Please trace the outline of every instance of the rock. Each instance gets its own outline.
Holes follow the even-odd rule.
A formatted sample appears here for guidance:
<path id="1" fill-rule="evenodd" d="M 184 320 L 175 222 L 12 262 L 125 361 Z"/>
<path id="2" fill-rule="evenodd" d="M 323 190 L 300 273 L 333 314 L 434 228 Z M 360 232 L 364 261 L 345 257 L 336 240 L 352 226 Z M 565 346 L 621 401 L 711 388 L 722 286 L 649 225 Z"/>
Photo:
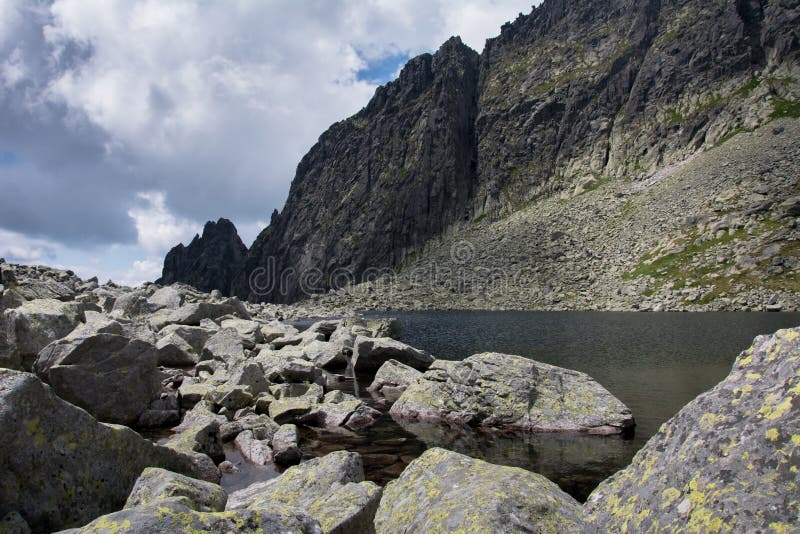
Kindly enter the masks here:
<path id="1" fill-rule="evenodd" d="M 32 374 L 0 369 L 0 432 L 5 436 L 3 453 L 0 457 L 0 501 L 2 510 L 17 510 L 35 532 L 50 532 L 82 524 L 102 514 L 119 509 L 124 503 L 141 471 L 148 466 L 161 467 L 193 476 L 199 475 L 186 456 L 153 444 L 126 427 L 99 423 L 85 411 L 59 398 L 51 389 Z"/>
<path id="2" fill-rule="evenodd" d="M 225 328 L 217 332 L 208 340 L 204 346 L 202 354 L 202 360 L 213 359 L 227 363 L 244 360 L 244 343 L 238 332 L 232 328 Z"/>
<path id="3" fill-rule="evenodd" d="M 460 362 L 437 361 L 415 384 L 411 384 L 391 408 L 390 413 L 394 416 L 415 420 L 442 421 L 477 426 L 545 431 L 575 431 L 602 434 L 619 433 L 633 426 L 634 422 L 629 409 L 586 374 L 545 364 L 521 357 L 494 353 L 486 353 L 471 356 Z"/>
<path id="4" fill-rule="evenodd" d="M 185 340 L 197 354 L 201 353 L 205 344 L 215 333 L 219 331 L 219 327 L 212 321 L 213 328 L 207 328 L 203 326 L 191 326 L 174 324 L 166 326 L 158 332 L 158 337 L 163 338 L 174 334 Z"/>
<path id="5" fill-rule="evenodd" d="M 505 533 L 528 532 L 557 533 L 582 531 L 580 504 L 543 476 L 518 468 L 499 466 L 439 448 L 432 448 L 409 464 L 399 478 L 387 484 L 375 520 L 376 533 L 405 531 L 412 532 L 480 532 Z"/>
<path id="6" fill-rule="evenodd" d="M 276 464 L 283 465 L 292 465 L 298 463 L 301 457 L 299 446 L 299 437 L 297 427 L 292 424 L 285 424 L 280 426 L 273 436 L 271 442 L 274 460 Z"/>
<path id="7" fill-rule="evenodd" d="M 165 442 L 164 446 L 188 456 L 200 478 L 215 483 L 219 481 L 219 472 L 214 463 L 224 461 L 225 456 L 220 436 L 220 420 L 204 406 L 200 404 L 185 414 L 182 423 L 172 430 L 176 433 Z"/>
<path id="8" fill-rule="evenodd" d="M 235 442 L 237 448 L 241 453 L 243 458 L 247 461 L 256 465 L 266 465 L 272 461 L 272 452 L 266 439 L 258 439 L 254 434 L 254 430 L 245 430 L 236 435 Z"/>
<path id="9" fill-rule="evenodd" d="M 88 310 L 85 314 L 86 322 L 80 324 L 66 336 L 49 344 L 39 352 L 33 365 L 33 371 L 37 374 L 45 373 L 51 367 L 64 358 L 74 347 L 76 342 L 98 334 L 106 334 L 125 335 L 122 325 L 118 322 L 102 314 Z"/>
<path id="10" fill-rule="evenodd" d="M 265 343 L 270 343 L 281 337 L 290 337 L 298 334 L 298 330 L 295 327 L 277 322 L 273 322 L 266 325 L 261 325 L 261 332 Z"/>
<path id="11" fill-rule="evenodd" d="M 218 290 L 225 294 L 230 294 L 231 281 L 238 272 L 248 248 L 242 243 L 232 222 L 221 217 L 217 222 L 210 221 L 205 224 L 202 236 L 196 235 L 188 246 L 179 245 L 170 250 L 165 259 L 161 278 L 155 282 L 163 285 L 179 282 L 187 283 L 204 292 Z"/>
<path id="12" fill-rule="evenodd" d="M 219 512 L 224 511 L 227 500 L 227 494 L 221 487 L 216 484 L 192 478 L 159 468 L 148 467 L 141 474 L 137 480 L 125 504 L 126 509 L 176 497 L 186 498 L 191 504 L 192 509 L 202 512 Z"/>
<path id="13" fill-rule="evenodd" d="M 385 362 L 378 370 L 373 381 L 369 387 L 369 390 L 381 394 L 390 402 L 395 402 L 406 389 L 410 385 L 417 382 L 422 375 L 420 371 L 392 359 Z"/>
<path id="14" fill-rule="evenodd" d="M 87 410 L 101 421 L 124 424 L 135 423 L 151 402 L 158 397 L 161 389 L 157 353 L 153 345 L 112 334 L 97 334 L 92 336 L 70 340 L 65 344 L 54 346 L 62 350 L 57 359 L 43 352 L 36 364 L 46 361 L 49 366 L 37 365 L 38 374 L 50 384 L 58 395 L 68 401 Z"/>
<path id="15" fill-rule="evenodd" d="M 116 318 L 135 318 L 143 315 L 147 315 L 154 311 L 153 307 L 149 303 L 146 296 L 137 291 L 137 292 L 126 293 L 117 297 L 111 311 L 111 315 Z"/>
<path id="16" fill-rule="evenodd" d="M 785 216 L 790 217 L 796 217 L 800 216 L 800 196 L 795 196 L 789 198 L 782 202 L 780 206 Z"/>
<path id="17" fill-rule="evenodd" d="M 302 360 L 291 360 L 284 363 L 280 371 L 280 373 L 284 380 L 292 382 L 302 382 L 306 381 L 313 382 L 319 380 L 322 374 L 319 368 L 310 362 Z"/>
<path id="18" fill-rule="evenodd" d="M 635 456 L 630 466 L 601 483 L 590 496 L 586 505 L 587 532 L 664 530 L 673 531 L 787 532 L 796 530 L 798 509 L 797 501 L 785 497 L 796 494 L 797 477 L 797 459 L 800 454 L 800 421 L 796 408 L 800 399 L 800 327 L 756 338 L 751 348 L 739 355 L 728 377 L 708 392 L 702 394 L 682 409 L 659 430 Z"/>
<path id="19" fill-rule="evenodd" d="M 246 430 L 254 430 L 254 435 L 261 439 L 270 440 L 280 426 L 264 414 L 258 415 L 251 414 L 238 419 L 224 423 L 220 427 L 220 438 L 226 442 L 232 440 L 240 433 Z"/>
<path id="20" fill-rule="evenodd" d="M 27 301 L 17 308 L 8 310 L 3 313 L 3 322 L 2 327 L 8 348 L 5 354 L 0 354 L 0 366 L 15 369 L 30 369 L 38 353 L 50 343 L 69 334 L 77 325 L 85 320 L 83 304 L 47 299 Z"/>
<path id="21" fill-rule="evenodd" d="M 233 412 L 239 409 L 249 406 L 253 403 L 253 396 L 243 387 L 229 387 L 220 391 L 220 396 L 212 392 L 210 398 L 216 406 L 227 409 L 228 411 Z"/>
<path id="22" fill-rule="evenodd" d="M 231 511 L 246 508 L 267 508 L 277 505 L 296 506 L 316 519 L 326 533 L 373 532 L 372 521 L 380 500 L 381 488 L 372 482 L 364 482 L 363 466 L 359 455 L 352 452 L 338 451 L 290 468 L 280 477 L 264 482 L 259 482 L 229 495 L 227 509 Z"/>
<path id="23" fill-rule="evenodd" d="M 343 347 L 332 342 L 317 341 L 313 341 L 303 347 L 303 352 L 314 365 L 321 368 L 330 369 L 342 368 L 346 367 L 349 362 L 348 358 L 342 352 Z"/>
<path id="24" fill-rule="evenodd" d="M 419 370 L 426 370 L 435 360 L 429 353 L 412 347 L 408 345 L 390 338 L 369 338 L 362 336 L 358 336 L 355 341 L 353 360 L 354 368 L 358 371 L 377 370 L 387 361 L 392 359 Z"/>
<path id="25" fill-rule="evenodd" d="M 27 523 L 18 512 L 13 511 L 6 514 L 0 521 L 0 533 L 7 534 L 30 534 L 31 532 L 29 525 Z"/>
<path id="26" fill-rule="evenodd" d="M 249 361 L 236 365 L 230 372 L 229 384 L 245 386 L 250 394 L 254 396 L 267 391 L 269 387 L 269 382 L 267 381 L 260 363 Z"/>
<path id="27" fill-rule="evenodd" d="M 158 353 L 158 364 L 162 366 L 173 367 L 191 367 L 197 364 L 200 358 L 191 345 L 178 334 L 172 333 L 159 339 L 155 345 Z"/>
<path id="28" fill-rule="evenodd" d="M 310 413 L 312 408 L 316 403 L 306 398 L 287 398 L 285 399 L 279 399 L 272 402 L 269 407 L 269 415 L 272 420 L 279 424 L 288 423 L 297 420 Z"/>
<path id="29" fill-rule="evenodd" d="M 314 406 L 305 421 L 324 428 L 346 427 L 352 430 L 359 430 L 370 426 L 376 422 L 381 416 L 380 412 L 368 406 L 362 401 L 351 395 L 336 391 L 336 397 L 332 396 L 332 392 L 327 395 L 323 402 Z"/>
<path id="30" fill-rule="evenodd" d="M 108 534 L 108 532 L 134 534 L 182 534 L 190 532 L 195 533 L 232 533 L 236 532 L 259 533 L 284 533 L 319 534 L 323 533 L 317 521 L 292 506 L 277 505 L 255 510 L 246 509 L 229 512 L 198 512 L 192 508 L 190 502 L 183 498 L 161 499 L 152 504 L 125 509 L 99 518 L 79 529 L 68 531 L 69 534 Z"/>
<path id="31" fill-rule="evenodd" d="M 203 319 L 214 319 L 227 315 L 232 314 L 245 319 L 250 319 L 249 315 L 237 299 L 227 299 L 220 302 L 199 302 L 186 304 L 176 309 L 162 309 L 151 315 L 148 320 L 151 326 L 158 331 L 168 325 L 175 324 L 193 326 L 199 326 Z"/>
<path id="32" fill-rule="evenodd" d="M 164 287 L 157 290 L 146 299 L 152 310 L 165 309 L 178 309 L 184 302 L 184 296 L 173 287 Z"/>
<path id="33" fill-rule="evenodd" d="M 265 342 L 263 336 L 261 329 L 261 324 L 255 321 L 236 318 L 223 319 L 220 323 L 221 329 L 233 328 L 243 340 L 245 344 L 245 348 L 252 349 L 257 344 Z"/>

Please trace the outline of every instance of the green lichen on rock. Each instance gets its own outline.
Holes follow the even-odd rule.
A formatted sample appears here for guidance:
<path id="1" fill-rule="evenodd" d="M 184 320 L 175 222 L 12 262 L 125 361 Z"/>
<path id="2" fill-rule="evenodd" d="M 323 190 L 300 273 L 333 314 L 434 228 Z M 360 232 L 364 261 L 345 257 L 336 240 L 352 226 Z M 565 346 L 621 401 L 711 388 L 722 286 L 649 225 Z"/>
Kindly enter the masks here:
<path id="1" fill-rule="evenodd" d="M 537 431 L 580 431 L 604 434 L 618 433 L 633 425 L 633 418 L 627 407 L 586 374 L 534 361 L 523 357 L 493 353 L 485 353 L 472 356 L 460 362 L 436 361 L 416 383 L 410 385 L 393 406 L 390 413 L 400 418 L 452 422 L 477 426 L 525 429 Z"/>
<path id="2" fill-rule="evenodd" d="M 227 500 L 227 494 L 219 485 L 189 477 L 159 468 L 146 468 L 139 477 L 125 504 L 125 509 L 150 504 L 157 501 L 178 497 L 187 498 L 191 503 L 192 509 L 204 512 L 215 512 L 224 511 Z"/>
<path id="3" fill-rule="evenodd" d="M 800 507 L 798 492 L 800 461 L 800 420 L 797 416 L 800 405 L 800 328 L 777 331 L 773 336 L 757 336 L 752 347 L 738 357 L 729 376 L 714 388 L 698 397 L 667 422 L 634 458 L 631 465 L 604 482 L 591 494 L 586 506 L 586 521 L 590 532 L 630 531 L 711 532 L 779 532 L 796 531 Z"/>
<path id="4" fill-rule="evenodd" d="M 396 481 L 389 482 L 374 521 L 377 533 L 424 532 L 483 532 L 502 533 L 521 532 L 564 533 L 581 531 L 581 508 L 577 502 L 544 477 L 518 468 L 499 466 L 439 448 L 433 448 L 411 463 Z"/>

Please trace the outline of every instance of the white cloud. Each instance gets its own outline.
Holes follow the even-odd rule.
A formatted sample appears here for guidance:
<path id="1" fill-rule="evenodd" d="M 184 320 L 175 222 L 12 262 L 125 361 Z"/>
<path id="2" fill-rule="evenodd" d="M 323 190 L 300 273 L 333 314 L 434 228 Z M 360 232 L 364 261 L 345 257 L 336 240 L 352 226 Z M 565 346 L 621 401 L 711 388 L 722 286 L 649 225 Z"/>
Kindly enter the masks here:
<path id="1" fill-rule="evenodd" d="M 169 212 L 166 206 L 165 193 L 157 191 L 141 192 L 136 196 L 145 204 L 128 210 L 128 215 L 134 222 L 137 233 L 138 245 L 150 255 L 163 257 L 165 253 L 179 242 L 187 241 L 197 232 L 198 224 L 179 218 Z M 135 263 L 133 268 L 137 268 Z"/>
<path id="2" fill-rule="evenodd" d="M 53 260 L 56 256 L 56 252 L 59 247 L 58 244 L 48 240 L 28 236 L 15 232 L 0 229 L 0 256 L 9 262 L 28 263 L 42 263 Z"/>

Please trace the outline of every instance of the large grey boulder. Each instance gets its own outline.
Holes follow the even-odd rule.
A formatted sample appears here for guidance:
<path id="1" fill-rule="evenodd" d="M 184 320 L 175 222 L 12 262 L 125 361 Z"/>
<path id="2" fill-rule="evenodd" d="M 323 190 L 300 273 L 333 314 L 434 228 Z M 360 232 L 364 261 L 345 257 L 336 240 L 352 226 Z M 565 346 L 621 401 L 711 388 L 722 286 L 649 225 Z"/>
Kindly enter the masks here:
<path id="1" fill-rule="evenodd" d="M 244 342 L 240 334 L 234 328 L 223 328 L 212 336 L 205 344 L 203 349 L 202 356 L 202 360 L 209 360 L 214 359 L 222 362 L 231 363 L 243 360 L 245 356 L 244 349 Z"/>
<path id="2" fill-rule="evenodd" d="M 410 385 L 390 409 L 392 416 L 413 420 L 444 421 L 475 426 L 543 431 L 575 431 L 602 434 L 620 433 L 635 424 L 630 411 L 624 404 L 586 374 L 534 361 L 523 357 L 493 353 L 485 353 L 471 356 L 460 362 L 437 361 L 416 383 Z"/>
<path id="3" fill-rule="evenodd" d="M 167 286 L 157 290 L 151 295 L 147 299 L 152 309 L 156 310 L 161 309 L 178 309 L 183 303 L 185 297 L 173 287 Z"/>
<path id="4" fill-rule="evenodd" d="M 586 505 L 587 532 L 627 531 L 632 532 L 662 531 L 681 532 L 703 531 L 750 532 L 794 532 L 798 526 L 798 461 L 800 450 L 800 327 L 756 338 L 752 347 L 738 357 L 731 372 L 725 380 L 687 405 L 665 424 L 636 455 L 629 466 L 605 481 L 591 494 Z"/>
<path id="5" fill-rule="evenodd" d="M 25 302 L 20 306 L 3 312 L 2 328 L 5 334 L 7 348 L 5 354 L 0 353 L 0 366 L 15 369 L 30 369 L 37 354 L 48 344 L 67 335 L 85 319 L 83 304 L 74 302 L 63 302 L 53 299 L 38 299 Z"/>
<path id="6" fill-rule="evenodd" d="M 234 317 L 220 320 L 220 328 L 233 328 L 239 335 L 245 344 L 245 348 L 252 349 L 256 344 L 264 343 L 264 338 L 261 329 L 261 324 L 255 321 L 242 319 Z"/>
<path id="7" fill-rule="evenodd" d="M 239 299 L 232 298 L 219 302 L 199 302 L 186 304 L 176 309 L 162 309 L 153 314 L 149 319 L 150 323 L 157 331 L 170 324 L 177 324 L 193 326 L 199 326 L 203 319 L 214 319 L 231 314 L 246 319 L 251 318 Z"/>
<path id="8" fill-rule="evenodd" d="M 423 375 L 420 371 L 390 358 L 378 370 L 373 380 L 368 389 L 373 392 L 383 395 L 389 402 L 395 402 L 408 387 L 408 386 L 417 382 Z"/>
<path id="9" fill-rule="evenodd" d="M 378 533 L 424 532 L 559 533 L 581 532 L 581 508 L 579 503 L 541 475 L 518 468 L 499 466 L 439 448 L 428 450 L 406 467 L 400 477 L 387 485 L 375 518 L 375 528 Z"/>
<path id="10" fill-rule="evenodd" d="M 225 456 L 220 434 L 220 425 L 224 418 L 216 415 L 210 411 L 205 403 L 200 403 L 187 413 L 180 425 L 173 429 L 174 433 L 164 444 L 164 446 L 179 452 L 189 458 L 200 478 L 212 482 L 218 482 L 220 478 L 220 473 L 215 463 L 224 461 Z"/>
<path id="11" fill-rule="evenodd" d="M 58 397 L 52 389 L 32 374 L 0 369 L 0 433 L 3 437 L 3 449 L 0 460 L 0 517 L 11 511 L 18 511 L 35 532 L 50 532 L 82 524 L 102 514 L 119 509 L 125 502 L 137 478 L 145 467 L 156 466 L 194 476 L 198 474 L 186 456 L 149 442 L 127 427 L 100 423 L 85 411 Z"/>
<path id="12" fill-rule="evenodd" d="M 191 504 L 192 509 L 202 512 L 217 512 L 224 511 L 227 500 L 227 494 L 219 485 L 189 477 L 160 468 L 148 467 L 141 474 L 137 480 L 125 504 L 125 508 L 147 505 L 158 501 L 178 497 L 186 498 Z"/>
<path id="13" fill-rule="evenodd" d="M 169 325 L 165 327 L 158 332 L 158 337 L 163 338 L 174 334 L 179 336 L 192 346 L 193 350 L 198 354 L 201 353 L 205 344 L 219 329 L 217 325 L 212 323 L 215 328 L 209 328 L 202 326 L 194 326 L 175 324 Z"/>
<path id="14" fill-rule="evenodd" d="M 344 351 L 347 347 L 333 342 L 328 342 L 315 340 L 303 347 L 303 354 L 316 366 L 321 368 L 330 369 L 345 368 L 349 362 L 349 358 L 345 356 Z"/>
<path id="15" fill-rule="evenodd" d="M 75 342 L 101 333 L 106 334 L 125 335 L 123 327 L 120 323 L 105 315 L 94 311 L 85 311 L 86 323 L 79 323 L 77 327 L 64 337 L 50 343 L 39 352 L 33 364 L 33 372 L 40 375 L 54 365 L 73 349 Z"/>
<path id="16" fill-rule="evenodd" d="M 157 341 L 155 346 L 158 354 L 158 364 L 163 366 L 172 367 L 191 367 L 197 364 L 200 360 L 200 356 L 190 344 L 183 338 L 174 332 L 161 338 Z"/>
<path id="17" fill-rule="evenodd" d="M 354 347 L 353 360 L 353 366 L 358 371 L 376 371 L 387 361 L 392 359 L 419 370 L 426 370 L 434 362 L 434 358 L 428 353 L 387 337 L 381 338 L 372 338 L 361 336 L 357 336 Z"/>
<path id="18" fill-rule="evenodd" d="M 372 522 L 380 500 L 381 488 L 372 482 L 365 482 L 361 457 L 355 452 L 338 451 L 290 468 L 280 477 L 264 482 L 259 482 L 229 495 L 227 510 L 239 510 L 245 508 L 267 508 L 278 505 L 286 505 L 298 507 L 316 519 L 326 533 L 374 532 Z"/>
<path id="19" fill-rule="evenodd" d="M 37 373 L 50 384 L 59 396 L 85 409 L 102 421 L 129 425 L 135 423 L 141 413 L 147 409 L 150 402 L 158 397 L 161 389 L 156 348 L 147 343 L 112 334 L 98 334 L 83 338 L 76 338 L 48 348 L 59 349 L 58 358 L 54 357 L 46 351 L 37 360 Z"/>

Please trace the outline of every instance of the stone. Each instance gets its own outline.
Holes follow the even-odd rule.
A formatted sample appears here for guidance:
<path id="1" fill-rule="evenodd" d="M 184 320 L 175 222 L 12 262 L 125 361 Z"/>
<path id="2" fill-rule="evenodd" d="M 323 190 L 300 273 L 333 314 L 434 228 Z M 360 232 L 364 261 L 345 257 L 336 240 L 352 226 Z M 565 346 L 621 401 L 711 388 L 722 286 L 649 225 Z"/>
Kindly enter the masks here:
<path id="1" fill-rule="evenodd" d="M 121 508 L 144 467 L 160 467 L 195 477 L 199 474 L 185 455 L 149 442 L 127 427 L 100 423 L 85 411 L 61 399 L 34 375 L 0 368 L 0 432 L 5 436 L 0 461 L 0 509 L 18 511 L 34 532 L 51 532 L 83 524 L 98 516 Z"/>
<path id="2" fill-rule="evenodd" d="M 439 448 L 432 448 L 408 465 L 401 475 L 387 485 L 374 521 L 377 534 L 395 532 L 400 528 L 409 532 L 484 532 L 501 533 L 534 532 L 549 533 L 582 532 L 582 513 L 580 504 L 541 475 L 518 468 L 499 466 Z"/>
<path id="3" fill-rule="evenodd" d="M 0 521 L 0 533 L 7 534 L 31 534 L 31 529 L 27 523 L 18 512 L 13 511 L 6 514 Z"/>
<path id="4" fill-rule="evenodd" d="M 298 334 L 298 330 L 292 326 L 275 321 L 261 326 L 261 333 L 265 344 L 266 343 L 270 343 L 281 337 L 290 337 Z"/>
<path id="5" fill-rule="evenodd" d="M 161 338 L 169 336 L 173 334 L 177 335 L 186 341 L 193 349 L 197 354 L 201 353 L 205 344 L 215 333 L 219 331 L 219 327 L 212 321 L 213 329 L 203 325 L 197 326 L 191 326 L 175 324 L 166 326 L 158 332 L 158 337 Z"/>
<path id="6" fill-rule="evenodd" d="M 149 303 L 146 296 L 137 291 L 123 294 L 117 297 L 111 310 L 111 315 L 116 318 L 135 318 L 141 316 L 150 314 L 154 309 Z"/>
<path id="7" fill-rule="evenodd" d="M 147 302 L 154 311 L 158 309 L 178 309 L 184 302 L 184 296 L 173 287 L 168 286 L 157 290 L 147 298 Z"/>
<path id="8" fill-rule="evenodd" d="M 223 461 L 225 457 L 220 435 L 220 419 L 211 412 L 204 404 L 199 404 L 186 413 L 181 424 L 173 429 L 174 434 L 165 442 L 164 446 L 188 456 L 200 478 L 212 482 L 219 482 L 220 475 L 215 463 Z"/>
<path id="9" fill-rule="evenodd" d="M 303 352 L 316 367 L 327 369 L 340 369 L 346 367 L 350 360 L 343 354 L 342 347 L 332 342 L 318 341 L 313 341 L 303 347 Z"/>
<path id="10" fill-rule="evenodd" d="M 651 530 L 676 531 L 787 532 L 796 530 L 800 503 L 786 496 L 797 494 L 797 459 L 800 455 L 800 421 L 797 408 L 800 397 L 800 327 L 779 331 L 769 336 L 758 336 L 751 347 L 738 356 L 729 375 L 715 387 L 697 397 L 662 426 L 633 459 L 630 465 L 600 484 L 590 496 L 585 507 L 587 532 L 634 531 L 643 532 Z"/>
<path id="11" fill-rule="evenodd" d="M 635 424 L 630 411 L 626 406 L 586 374 L 534 361 L 523 357 L 494 353 L 485 353 L 471 356 L 460 362 L 437 361 L 416 383 L 410 385 L 390 409 L 392 416 L 414 420 L 451 422 L 464 425 L 539 431 L 571 431 L 605 434 L 621 433 Z"/>
<path id="12" fill-rule="evenodd" d="M 266 465 L 272 461 L 272 452 L 266 439 L 258 439 L 254 434 L 253 430 L 244 430 L 237 435 L 234 441 L 243 458 L 247 461 L 256 465 Z"/>
<path id="13" fill-rule="evenodd" d="M 50 343 L 67 335 L 85 319 L 83 303 L 63 302 L 52 299 L 39 299 L 26 302 L 16 308 L 3 311 L 2 329 L 5 334 L 7 349 L 5 354 L 0 353 L 0 366 L 15 369 L 31 369 L 35 358 L 42 349 Z"/>
<path id="14" fill-rule="evenodd" d="M 227 494 L 219 485 L 189 477 L 160 468 L 148 467 L 139 476 L 125 504 L 126 509 L 149 504 L 162 500 L 178 497 L 186 498 L 191 504 L 192 509 L 202 512 L 224 512 L 227 501 Z"/>
<path id="15" fill-rule="evenodd" d="M 232 328 L 224 328 L 212 336 L 205 344 L 202 353 L 202 360 L 213 359 L 228 363 L 231 363 L 245 358 L 244 349 L 244 343 L 238 332 Z"/>
<path id="16" fill-rule="evenodd" d="M 248 361 L 237 365 L 230 371 L 228 383 L 235 385 L 245 386 L 250 394 L 254 396 L 267 391 L 270 384 L 266 378 L 260 364 L 252 361 Z"/>
<path id="17" fill-rule="evenodd" d="M 422 377 L 422 373 L 411 367 L 403 364 L 395 360 L 391 359 L 385 362 L 378 370 L 373 380 L 368 389 L 382 395 L 390 402 L 396 401 L 409 385 L 415 383 Z"/>
<path id="18" fill-rule="evenodd" d="M 387 360 L 392 359 L 419 370 L 426 370 L 434 361 L 433 356 L 426 352 L 390 338 L 369 338 L 362 336 L 358 336 L 355 341 L 353 360 L 354 368 L 358 371 L 377 371 Z"/>
<path id="19" fill-rule="evenodd" d="M 261 324 L 255 321 L 236 318 L 229 318 L 221 321 L 219 326 L 223 329 L 228 328 L 234 328 L 245 343 L 245 348 L 252 349 L 257 344 L 263 343 L 264 339 L 261 330 Z"/>
<path id="20" fill-rule="evenodd" d="M 292 465 L 297 463 L 301 460 L 301 455 L 299 447 L 299 437 L 297 427 L 292 424 L 285 424 L 280 426 L 273 436 L 271 442 L 274 460 L 277 465 Z"/>
<path id="21" fill-rule="evenodd" d="M 254 435 L 259 439 L 263 439 L 270 440 L 279 427 L 279 426 L 267 416 L 263 414 L 257 415 L 251 414 L 238 419 L 223 423 L 220 427 L 220 438 L 225 442 L 232 440 L 243 431 L 248 430 L 254 431 Z"/>
<path id="22" fill-rule="evenodd" d="M 272 420 L 279 424 L 289 423 L 310 413 L 315 403 L 306 398 L 286 398 L 284 399 L 278 399 L 272 402 L 269 407 L 269 415 Z"/>
<path id="23" fill-rule="evenodd" d="M 380 499 L 381 488 L 372 482 L 364 482 L 363 466 L 359 454 L 352 452 L 338 451 L 290 468 L 278 478 L 254 484 L 229 495 L 227 507 L 229 511 L 284 505 L 295 506 L 317 519 L 325 533 L 373 532 L 372 521 Z"/>
<path id="24" fill-rule="evenodd" d="M 51 385 L 59 396 L 72 403 L 85 409 L 101 421 L 123 424 L 135 423 L 151 402 L 158 397 L 161 390 L 158 356 L 155 347 L 147 343 L 112 334 L 98 334 L 83 338 L 77 338 L 55 346 L 61 349 L 58 359 L 43 353 L 36 362 L 41 363 L 46 361 L 49 366 L 37 365 L 37 373 Z"/>
<path id="25" fill-rule="evenodd" d="M 149 317 L 148 321 L 154 329 L 159 330 L 170 324 L 176 324 L 192 326 L 199 326 L 203 319 L 214 319 L 231 314 L 247 319 L 251 318 L 239 301 L 234 299 L 227 299 L 220 302 L 198 302 L 186 304 L 176 309 L 163 309 L 156 312 Z"/>
<path id="26" fill-rule="evenodd" d="M 155 345 L 158 353 L 158 364 L 163 366 L 172 367 L 191 367 L 196 365 L 199 361 L 200 357 L 189 343 L 176 333 L 171 333 L 159 339 Z"/>

